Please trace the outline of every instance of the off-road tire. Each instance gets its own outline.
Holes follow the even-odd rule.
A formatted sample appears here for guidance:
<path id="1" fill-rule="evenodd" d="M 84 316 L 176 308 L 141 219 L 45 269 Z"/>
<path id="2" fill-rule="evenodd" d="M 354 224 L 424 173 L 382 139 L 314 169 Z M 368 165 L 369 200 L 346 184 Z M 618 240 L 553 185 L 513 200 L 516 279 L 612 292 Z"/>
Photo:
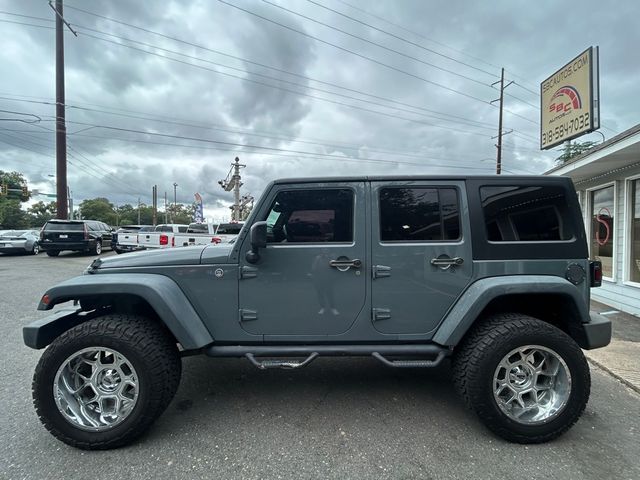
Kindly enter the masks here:
<path id="1" fill-rule="evenodd" d="M 556 327 L 543 321 L 521 314 L 510 313 L 491 316 L 472 329 L 457 348 L 453 360 L 454 382 L 456 388 L 469 408 L 473 410 L 487 427 L 500 437 L 513 442 L 525 444 L 542 443 L 558 437 L 568 430 L 578 419 L 585 409 L 590 393 L 590 371 L 583 352 L 573 339 Z M 502 358 L 514 349 L 526 345 L 538 345 L 551 349 L 563 359 L 569 370 L 572 382 L 570 394 L 565 407 L 546 423 L 524 425 L 509 418 L 499 407 L 493 392 L 493 377 L 497 367 Z"/>
<path id="2" fill-rule="evenodd" d="M 147 318 L 133 315 L 110 314 L 87 321 L 67 331 L 55 340 L 43 354 L 36 368 L 32 385 L 34 404 L 39 418 L 50 433 L 63 442 L 77 448 L 89 450 L 102 450 L 120 447 L 128 444 L 144 433 L 169 405 L 178 387 L 181 373 L 181 362 L 175 341 L 163 326 Z M 58 408 L 53 393 L 54 379 L 59 368 L 72 354 L 88 347 L 112 348 L 125 356 L 133 366 L 138 376 L 139 391 L 136 404 L 125 420 L 108 430 L 96 432 L 83 430 L 64 417 Z"/>
<path id="3" fill-rule="evenodd" d="M 46 251 L 47 256 L 52 257 L 57 257 L 60 253 L 60 251 Z"/>

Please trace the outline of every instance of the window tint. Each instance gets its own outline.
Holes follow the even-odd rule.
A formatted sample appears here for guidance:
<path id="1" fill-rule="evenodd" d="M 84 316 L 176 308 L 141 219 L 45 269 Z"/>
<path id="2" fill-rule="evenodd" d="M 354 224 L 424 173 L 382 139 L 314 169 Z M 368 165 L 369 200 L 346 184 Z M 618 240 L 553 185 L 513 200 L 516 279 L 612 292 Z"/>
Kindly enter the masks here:
<path id="1" fill-rule="evenodd" d="M 188 226 L 179 226 L 178 228 L 178 232 L 181 233 L 186 233 L 188 228 Z"/>
<path id="2" fill-rule="evenodd" d="M 77 222 L 72 223 L 58 222 L 50 222 L 45 225 L 45 231 L 84 231 L 84 224 Z"/>
<path id="3" fill-rule="evenodd" d="M 629 280 L 640 283 L 640 179 L 630 181 L 630 202 L 631 212 L 629 229 L 630 231 L 630 251 Z"/>
<path id="4" fill-rule="evenodd" d="M 380 190 L 380 241 L 437 241 L 456 240 L 460 238 L 460 227 L 457 191 L 452 188 L 435 188 L 418 187 L 414 188 L 385 188 Z"/>
<path id="5" fill-rule="evenodd" d="M 481 198 L 488 240 L 493 242 L 514 241 L 554 241 L 569 240 L 573 238 L 572 226 L 563 219 L 568 215 L 562 213 L 566 210 L 567 202 L 564 189 L 557 186 L 493 186 L 480 188 Z"/>
<path id="6" fill-rule="evenodd" d="M 216 229 L 216 234 L 221 234 L 219 235 L 227 234 L 234 235 L 239 234 L 242 228 L 243 224 L 237 223 L 230 223 L 228 224 L 220 224 L 217 230 Z"/>
<path id="7" fill-rule="evenodd" d="M 318 189 L 308 190 L 283 191 L 278 194 L 266 218 L 268 222 L 267 235 L 269 243 L 310 243 L 353 242 L 353 219 L 354 197 L 353 191 L 349 189 Z"/>
<path id="8" fill-rule="evenodd" d="M 156 227 L 155 231 L 160 232 L 171 232 L 173 231 L 171 226 L 165 225 L 160 225 Z"/>

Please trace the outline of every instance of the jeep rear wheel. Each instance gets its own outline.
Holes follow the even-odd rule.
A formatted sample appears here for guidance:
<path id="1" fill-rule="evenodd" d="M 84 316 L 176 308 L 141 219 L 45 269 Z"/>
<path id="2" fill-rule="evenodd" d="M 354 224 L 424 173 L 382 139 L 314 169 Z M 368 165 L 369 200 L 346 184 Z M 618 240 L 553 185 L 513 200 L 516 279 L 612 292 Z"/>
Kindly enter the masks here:
<path id="1" fill-rule="evenodd" d="M 57 257 L 60 253 L 60 251 L 54 251 L 48 250 L 50 251 L 46 251 L 47 256 L 52 257 Z"/>
<path id="2" fill-rule="evenodd" d="M 588 365 L 582 351 L 572 338 L 554 326 L 540 320 L 520 314 L 502 314 L 491 317 L 474 329 L 463 341 L 454 358 L 454 379 L 457 388 L 468 405 L 493 432 L 510 441 L 521 443 L 541 443 L 557 437 L 569 429 L 578 419 L 586 407 L 590 391 L 590 374 Z"/>
<path id="3" fill-rule="evenodd" d="M 97 318 L 76 326 L 56 339 L 45 352 L 37 365 L 33 381 L 33 394 L 35 407 L 44 426 L 58 439 L 74 447 L 85 449 L 108 449 L 126 445 L 145 432 L 169 404 L 179 386 L 181 363 L 175 342 L 165 330 L 155 322 L 140 316 L 114 314 Z"/>

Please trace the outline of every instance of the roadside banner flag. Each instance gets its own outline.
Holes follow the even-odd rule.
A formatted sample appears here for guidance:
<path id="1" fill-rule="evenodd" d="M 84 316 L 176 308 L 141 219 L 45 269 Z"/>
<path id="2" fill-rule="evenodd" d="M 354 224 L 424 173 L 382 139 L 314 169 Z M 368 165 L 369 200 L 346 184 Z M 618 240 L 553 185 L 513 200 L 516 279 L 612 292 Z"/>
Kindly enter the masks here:
<path id="1" fill-rule="evenodd" d="M 204 221 L 203 206 L 203 202 L 202 197 L 199 193 L 195 193 L 194 195 L 196 204 L 194 212 L 194 222 L 199 223 L 203 223 Z"/>

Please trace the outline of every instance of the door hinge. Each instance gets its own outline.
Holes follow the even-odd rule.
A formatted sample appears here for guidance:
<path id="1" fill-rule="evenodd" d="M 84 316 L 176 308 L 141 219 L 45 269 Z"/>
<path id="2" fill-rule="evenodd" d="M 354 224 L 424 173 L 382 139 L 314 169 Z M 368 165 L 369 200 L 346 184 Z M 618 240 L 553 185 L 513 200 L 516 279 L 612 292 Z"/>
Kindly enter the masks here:
<path id="1" fill-rule="evenodd" d="M 239 309 L 239 316 L 240 322 L 257 320 L 258 316 L 257 311 L 253 310 L 243 309 Z"/>
<path id="2" fill-rule="evenodd" d="M 391 311 L 390 309 L 382 308 L 373 308 L 372 311 L 372 320 L 375 321 L 383 320 L 387 320 L 391 318 Z"/>
<path id="3" fill-rule="evenodd" d="M 246 266 L 241 266 L 240 269 L 240 278 L 243 279 L 253 278 L 257 277 L 258 268 L 254 267 Z"/>
<path id="4" fill-rule="evenodd" d="M 373 265 L 372 270 L 372 276 L 374 279 L 378 278 L 389 277 L 391 274 L 391 267 L 383 265 Z"/>

